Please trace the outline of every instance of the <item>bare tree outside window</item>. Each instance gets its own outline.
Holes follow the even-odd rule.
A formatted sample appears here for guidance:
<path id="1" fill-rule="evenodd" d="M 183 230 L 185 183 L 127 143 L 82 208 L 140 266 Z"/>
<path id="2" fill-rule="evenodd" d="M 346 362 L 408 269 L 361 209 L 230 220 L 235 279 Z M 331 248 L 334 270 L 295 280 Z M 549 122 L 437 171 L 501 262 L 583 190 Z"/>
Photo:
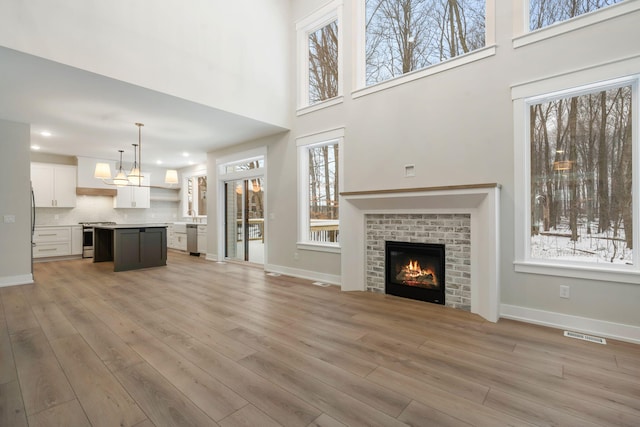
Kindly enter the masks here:
<path id="1" fill-rule="evenodd" d="M 366 85 L 372 85 L 417 70 L 478 49 L 485 46 L 485 0 L 365 0 L 366 14 L 365 30 L 366 44 Z"/>
<path id="2" fill-rule="evenodd" d="M 553 24 L 559 22 L 615 4 L 626 0 L 530 0 L 529 7 L 529 26 L 531 31 L 537 30 Z"/>
<path id="3" fill-rule="evenodd" d="M 339 184 L 338 167 L 339 146 L 337 143 L 312 147 L 308 149 L 309 163 L 309 229 L 310 233 L 309 240 L 319 242 L 338 242 L 339 198 Z"/>
<path id="4" fill-rule="evenodd" d="M 309 46 L 309 105 L 333 98 L 338 96 L 338 22 L 334 21 L 329 24 L 314 32 L 309 34 L 308 40 Z"/>
<path id="5" fill-rule="evenodd" d="M 531 190 L 531 258 L 573 260 L 603 263 L 632 264 L 633 234 L 633 216 L 639 214 L 633 210 L 632 187 L 632 86 L 623 86 L 537 104 L 530 106 Z"/>

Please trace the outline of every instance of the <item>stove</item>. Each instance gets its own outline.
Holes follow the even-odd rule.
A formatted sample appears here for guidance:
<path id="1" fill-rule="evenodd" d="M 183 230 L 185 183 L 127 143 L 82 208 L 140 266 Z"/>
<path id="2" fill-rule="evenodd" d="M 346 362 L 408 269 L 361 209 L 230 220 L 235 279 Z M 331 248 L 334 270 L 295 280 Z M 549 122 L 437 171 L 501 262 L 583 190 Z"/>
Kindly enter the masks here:
<path id="1" fill-rule="evenodd" d="M 83 228 L 83 245 L 82 258 L 93 258 L 94 252 L 94 227 L 98 225 L 116 225 L 116 222 L 100 221 L 94 222 L 78 222 Z"/>

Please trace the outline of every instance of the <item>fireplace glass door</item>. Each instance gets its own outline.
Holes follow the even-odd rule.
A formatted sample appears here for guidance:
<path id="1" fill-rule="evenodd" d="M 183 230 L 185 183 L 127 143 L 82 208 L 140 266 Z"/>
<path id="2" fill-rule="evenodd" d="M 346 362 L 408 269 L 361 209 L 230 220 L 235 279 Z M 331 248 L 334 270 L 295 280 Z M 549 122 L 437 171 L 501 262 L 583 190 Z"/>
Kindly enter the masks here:
<path id="1" fill-rule="evenodd" d="M 445 246 L 441 244 L 433 244 L 387 241 L 385 247 L 385 292 L 389 294 L 414 299 L 440 304 L 445 304 Z"/>

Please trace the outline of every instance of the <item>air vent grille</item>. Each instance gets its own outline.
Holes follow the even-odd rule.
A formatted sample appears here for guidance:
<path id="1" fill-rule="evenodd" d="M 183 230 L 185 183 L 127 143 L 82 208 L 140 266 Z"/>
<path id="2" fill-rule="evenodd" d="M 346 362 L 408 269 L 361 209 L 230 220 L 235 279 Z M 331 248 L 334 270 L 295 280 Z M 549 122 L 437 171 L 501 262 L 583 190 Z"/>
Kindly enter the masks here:
<path id="1" fill-rule="evenodd" d="M 606 341 L 604 338 L 587 335 L 581 333 L 570 331 L 564 331 L 564 336 L 566 337 L 583 340 L 586 341 L 606 345 Z"/>

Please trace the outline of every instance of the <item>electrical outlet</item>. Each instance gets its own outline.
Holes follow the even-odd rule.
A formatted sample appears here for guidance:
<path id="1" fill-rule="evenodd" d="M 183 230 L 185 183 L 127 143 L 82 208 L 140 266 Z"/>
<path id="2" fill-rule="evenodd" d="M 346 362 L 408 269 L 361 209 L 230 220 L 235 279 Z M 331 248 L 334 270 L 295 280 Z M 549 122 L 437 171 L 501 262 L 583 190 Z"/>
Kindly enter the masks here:
<path id="1" fill-rule="evenodd" d="M 5 222 L 3 223 L 15 223 L 16 219 L 15 215 L 4 215 L 3 221 Z"/>
<path id="2" fill-rule="evenodd" d="M 298 252 L 294 252 L 294 255 L 293 256 L 295 260 L 298 260 L 299 259 L 299 255 Z"/>
<path id="3" fill-rule="evenodd" d="M 562 298 L 570 299 L 570 287 L 566 285 L 561 285 L 560 288 L 560 292 L 559 296 Z"/>

